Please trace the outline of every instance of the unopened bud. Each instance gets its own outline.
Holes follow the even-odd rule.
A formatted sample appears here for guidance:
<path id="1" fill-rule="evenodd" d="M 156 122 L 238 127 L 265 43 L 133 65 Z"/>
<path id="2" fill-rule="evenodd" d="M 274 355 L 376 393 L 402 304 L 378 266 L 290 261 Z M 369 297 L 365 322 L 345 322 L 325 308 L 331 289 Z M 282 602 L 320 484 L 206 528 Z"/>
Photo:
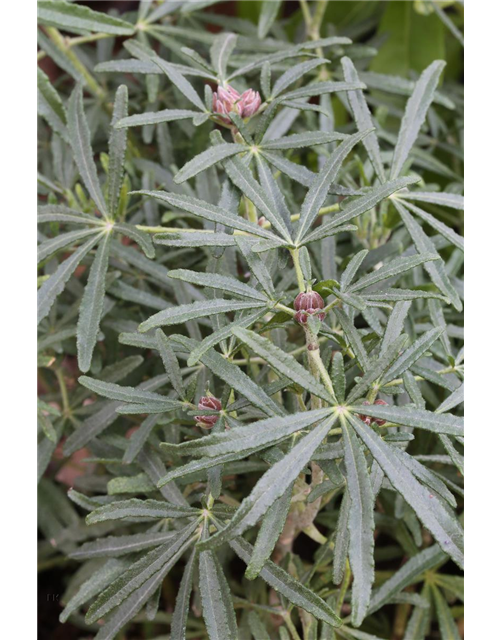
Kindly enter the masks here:
<path id="1" fill-rule="evenodd" d="M 374 418 L 369 416 L 358 414 L 358 416 L 363 422 L 369 426 L 374 423 L 379 426 L 383 426 L 387 421 L 379 418 Z M 379 399 L 374 402 L 374 405 L 385 406 L 389 405 L 383 400 Z M 363 405 L 370 405 L 370 402 L 364 400 Z"/>
<path id="2" fill-rule="evenodd" d="M 373 421 L 379 426 L 383 426 L 386 422 L 387 421 L 379 418 L 374 418 Z M 379 399 L 374 402 L 374 405 L 387 406 L 388 406 L 388 403 L 383 400 Z"/>
<path id="3" fill-rule="evenodd" d="M 306 324 L 310 316 L 315 316 L 318 320 L 323 321 L 325 318 L 325 313 L 319 311 L 324 308 L 324 301 L 320 294 L 314 291 L 300 292 L 295 299 L 294 304 L 295 313 L 294 318 L 296 321 L 302 324 Z"/>
<path id="4" fill-rule="evenodd" d="M 243 118 L 249 118 L 257 112 L 261 104 L 261 98 L 259 93 L 251 89 L 247 89 L 241 96 L 236 90 L 229 85 L 225 87 L 219 86 L 216 93 L 213 94 L 213 112 L 219 115 L 221 120 L 227 124 L 231 124 L 231 120 L 227 116 L 232 112 L 236 113 Z"/>
<path id="5" fill-rule="evenodd" d="M 202 410 L 207 409 L 215 411 L 220 411 L 222 407 L 220 400 L 214 397 L 210 396 L 204 396 L 199 399 L 198 405 L 198 409 Z M 219 416 L 214 414 L 215 415 L 204 415 L 196 416 L 195 418 L 199 426 L 208 429 L 212 428 L 215 425 L 219 418 Z"/>

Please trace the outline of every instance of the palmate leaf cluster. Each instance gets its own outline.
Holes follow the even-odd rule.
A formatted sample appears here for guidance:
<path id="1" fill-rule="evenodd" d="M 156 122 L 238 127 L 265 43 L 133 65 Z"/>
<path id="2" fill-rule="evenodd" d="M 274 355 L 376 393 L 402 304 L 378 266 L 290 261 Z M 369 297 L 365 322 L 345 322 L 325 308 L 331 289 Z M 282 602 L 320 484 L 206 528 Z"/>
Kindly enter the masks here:
<path id="1" fill-rule="evenodd" d="M 120 16 L 70 2 L 38 2 L 40 59 L 51 58 L 62 73 L 54 79 L 38 68 L 40 129 L 38 287 L 40 396 L 38 407 L 40 564 L 50 566 L 62 553 L 72 570 L 60 619 L 106 640 L 151 622 L 157 637 L 227 639 L 303 638 L 309 640 L 391 638 L 395 604 L 400 637 L 410 640 L 429 637 L 458 638 L 462 596 L 463 396 L 463 267 L 460 88 L 443 77 L 445 61 L 435 59 L 411 79 L 370 70 L 378 39 L 368 40 L 374 21 L 353 22 L 345 33 L 324 20 L 326 4 L 320 0 L 285 18 L 281 2 L 262 2 L 256 22 L 210 11 L 215 2 L 146 2 Z M 250 119 L 233 113 L 223 122 L 212 111 L 212 91 L 228 83 L 239 91 L 259 90 L 263 104 Z M 293 299 L 305 290 L 315 290 L 325 300 L 325 320 L 312 316 L 304 326 L 294 320 Z M 208 394 L 221 399 L 222 409 L 211 432 L 196 425 L 199 399 Z M 86 461 L 66 494 L 59 474 L 82 453 Z M 438 6 L 434 17 L 450 22 L 448 14 Z"/>

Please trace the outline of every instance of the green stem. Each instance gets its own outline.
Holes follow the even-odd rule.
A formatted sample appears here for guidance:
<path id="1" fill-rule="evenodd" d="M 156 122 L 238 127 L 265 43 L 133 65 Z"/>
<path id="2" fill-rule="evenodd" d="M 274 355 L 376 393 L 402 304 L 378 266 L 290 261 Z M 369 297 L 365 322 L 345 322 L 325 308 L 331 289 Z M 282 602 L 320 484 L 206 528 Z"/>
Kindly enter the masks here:
<path id="1" fill-rule="evenodd" d="M 67 388 L 64 378 L 64 373 L 63 375 L 62 369 L 58 368 L 55 371 L 56 376 L 59 384 L 61 395 L 63 407 L 63 412 L 65 417 L 69 418 L 71 414 L 71 410 Z"/>
<path id="2" fill-rule="evenodd" d="M 308 537 L 322 545 L 326 543 L 328 540 L 315 526 L 314 524 L 310 524 L 302 530 Z"/>
<path id="3" fill-rule="evenodd" d="M 299 260 L 299 249 L 290 249 L 290 253 L 293 261 L 296 273 L 298 286 L 301 292 L 305 292 L 306 288 L 304 277 L 302 271 Z"/>
<path id="4" fill-rule="evenodd" d="M 346 562 L 344 577 L 340 590 L 336 609 L 337 614 L 340 615 L 341 611 L 344 601 L 349 585 L 351 578 L 351 570 L 348 558 Z"/>
<path id="5" fill-rule="evenodd" d="M 312 19 L 310 11 L 306 0 L 299 0 L 304 19 L 308 31 L 308 33 L 312 23 Z"/>
<path id="6" fill-rule="evenodd" d="M 193 229 L 174 227 L 151 226 L 143 225 L 136 225 L 137 229 L 149 233 L 187 233 L 191 232 L 204 233 L 210 234 L 215 232 L 213 230 Z M 340 211 L 340 206 L 338 203 L 330 206 L 324 207 L 319 210 L 318 217 L 329 213 Z M 263 229 L 269 229 L 271 226 L 270 222 L 266 220 L 261 225 Z M 246 232 L 238 230 L 234 230 L 234 235 L 253 235 Z M 300 218 L 300 214 L 293 214 L 290 218 L 292 222 L 298 221 Z"/>
<path id="7" fill-rule="evenodd" d="M 291 619 L 290 613 L 288 612 L 283 612 L 282 615 L 286 625 L 293 639 L 294 640 L 301 640 L 301 639 Z"/>
<path id="8" fill-rule="evenodd" d="M 90 73 L 85 66 L 71 49 L 70 49 L 66 40 L 59 31 L 59 30 L 53 27 L 46 27 L 46 31 L 48 36 L 59 50 L 69 59 L 77 70 L 81 73 L 85 80 L 90 91 L 100 99 L 104 98 L 105 92 Z"/>
<path id="9" fill-rule="evenodd" d="M 311 36 L 315 39 L 320 39 L 320 33 L 321 27 L 326 9 L 328 0 L 317 0 L 316 5 L 314 16 L 311 25 Z"/>
<path id="10" fill-rule="evenodd" d="M 73 47 L 79 45 L 107 38 L 113 37 L 112 34 L 102 33 L 97 33 L 86 36 L 81 36 L 73 38 L 64 38 L 65 47 L 68 49 Z M 47 55 L 45 51 L 41 50 L 37 54 L 37 60 L 41 60 Z"/>

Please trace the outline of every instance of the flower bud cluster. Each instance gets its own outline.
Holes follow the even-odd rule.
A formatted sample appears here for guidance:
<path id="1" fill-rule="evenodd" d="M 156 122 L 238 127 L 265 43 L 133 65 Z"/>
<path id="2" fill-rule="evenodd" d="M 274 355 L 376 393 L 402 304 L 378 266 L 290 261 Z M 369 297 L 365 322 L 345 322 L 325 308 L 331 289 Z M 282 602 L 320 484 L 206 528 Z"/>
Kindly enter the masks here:
<path id="1" fill-rule="evenodd" d="M 309 291 L 300 293 L 299 293 L 295 299 L 294 304 L 295 313 L 294 318 L 299 324 L 306 324 L 310 316 L 315 316 L 321 321 L 323 321 L 326 315 L 320 310 L 324 308 L 324 301 L 320 294 L 314 291 Z"/>
<path id="2" fill-rule="evenodd" d="M 222 407 L 220 400 L 214 397 L 210 396 L 204 396 L 200 398 L 198 405 L 198 409 L 202 410 L 207 409 L 215 411 L 220 411 Z M 214 426 L 219 418 L 218 415 L 213 414 L 211 415 L 201 415 L 195 417 L 198 425 L 203 428 L 210 429 Z"/>
<path id="3" fill-rule="evenodd" d="M 243 118 L 249 118 L 257 112 L 261 104 L 261 98 L 259 92 L 249 89 L 240 94 L 233 88 L 229 84 L 225 87 L 219 86 L 213 96 L 213 112 L 222 116 L 220 119 L 227 124 L 231 124 L 231 120 L 227 117 L 231 111 L 236 113 Z"/>

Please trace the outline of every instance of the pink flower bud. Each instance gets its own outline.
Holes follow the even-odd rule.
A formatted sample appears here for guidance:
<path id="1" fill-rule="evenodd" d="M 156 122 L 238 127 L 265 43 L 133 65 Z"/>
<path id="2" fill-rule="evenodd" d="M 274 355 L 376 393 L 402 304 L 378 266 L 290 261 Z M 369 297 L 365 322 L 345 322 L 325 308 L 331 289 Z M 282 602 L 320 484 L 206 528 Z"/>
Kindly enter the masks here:
<path id="1" fill-rule="evenodd" d="M 255 114 L 258 110 L 261 104 L 261 98 L 259 93 L 251 89 L 247 89 L 241 96 L 239 104 L 242 105 L 242 109 L 241 116 L 244 118 L 250 117 Z"/>
<path id="2" fill-rule="evenodd" d="M 379 426 L 383 426 L 386 422 L 387 421 L 379 418 L 374 418 L 373 421 Z M 379 399 L 374 402 L 374 405 L 387 406 L 388 406 L 388 403 L 380 399 Z"/>
<path id="3" fill-rule="evenodd" d="M 227 117 L 231 111 L 237 113 L 243 118 L 247 118 L 253 115 L 259 108 L 261 104 L 261 99 L 259 93 L 251 89 L 247 90 L 241 95 L 233 88 L 229 84 L 225 87 L 219 86 L 216 93 L 213 94 L 213 112 L 219 115 L 221 120 L 227 124 L 231 123 L 231 119 Z"/>
<path id="4" fill-rule="evenodd" d="M 358 414 L 359 419 L 363 422 L 368 426 L 370 426 L 372 418 L 369 416 Z M 369 405 L 371 404 L 367 401 L 365 401 L 364 400 L 363 405 Z"/>
<path id="5" fill-rule="evenodd" d="M 207 409 L 216 411 L 220 411 L 222 407 L 220 400 L 214 397 L 210 396 L 204 396 L 200 398 L 198 405 L 198 409 L 202 410 Z M 195 416 L 198 425 L 204 428 L 210 429 L 214 426 L 217 421 L 219 417 L 216 415 L 202 415 L 200 416 Z"/>
<path id="6" fill-rule="evenodd" d="M 294 304 L 294 308 L 297 313 L 294 315 L 294 319 L 301 324 L 306 324 L 310 316 L 314 315 L 322 322 L 325 318 L 325 313 L 317 311 L 324 308 L 324 301 L 320 294 L 314 291 L 300 292 L 295 299 Z"/>
<path id="7" fill-rule="evenodd" d="M 363 422 L 369 426 L 374 423 L 379 426 L 383 426 L 387 421 L 379 418 L 374 418 L 369 416 L 358 414 L 358 416 Z M 374 402 L 374 405 L 385 406 L 389 405 L 383 400 L 379 399 Z M 364 401 L 362 405 L 370 405 L 369 401 Z"/>

